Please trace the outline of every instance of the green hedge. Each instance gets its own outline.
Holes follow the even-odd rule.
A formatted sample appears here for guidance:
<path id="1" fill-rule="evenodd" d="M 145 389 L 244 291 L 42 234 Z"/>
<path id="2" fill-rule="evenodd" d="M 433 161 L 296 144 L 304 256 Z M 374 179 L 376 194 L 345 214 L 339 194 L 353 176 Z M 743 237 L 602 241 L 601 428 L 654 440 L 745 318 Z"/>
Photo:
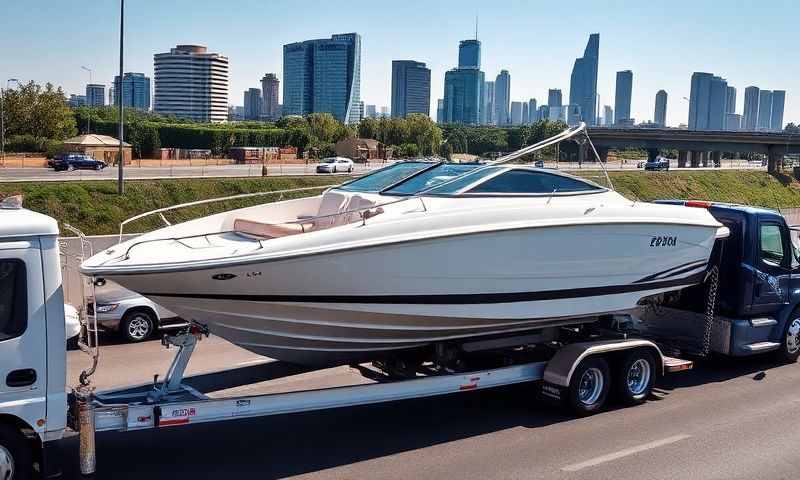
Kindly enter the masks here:
<path id="1" fill-rule="evenodd" d="M 226 154 L 231 147 L 249 146 L 262 147 L 278 146 L 282 147 L 291 144 L 291 136 L 286 130 L 270 126 L 266 128 L 245 128 L 229 125 L 212 126 L 187 124 L 169 124 L 153 122 L 135 122 L 126 125 L 125 140 L 132 144 L 135 156 L 142 157 L 150 156 L 159 148 L 211 149 L 214 155 Z M 98 133 L 117 137 L 118 126 L 115 122 L 107 121 L 92 122 L 92 130 Z"/>

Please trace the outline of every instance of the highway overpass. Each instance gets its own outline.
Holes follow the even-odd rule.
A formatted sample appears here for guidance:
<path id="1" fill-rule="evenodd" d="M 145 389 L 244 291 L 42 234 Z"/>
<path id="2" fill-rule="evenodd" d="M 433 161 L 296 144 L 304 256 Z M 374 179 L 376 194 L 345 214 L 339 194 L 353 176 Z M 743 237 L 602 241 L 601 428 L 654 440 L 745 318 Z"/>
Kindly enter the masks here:
<path id="1" fill-rule="evenodd" d="M 601 157 L 605 159 L 609 149 L 628 148 L 639 148 L 648 150 L 650 158 L 655 158 L 659 149 L 675 149 L 679 151 L 678 162 L 680 167 L 691 166 L 708 166 L 710 162 L 718 163 L 723 152 L 743 153 L 748 152 L 764 154 L 768 159 L 768 171 L 774 171 L 785 154 L 800 154 L 800 135 L 778 132 L 695 131 L 679 129 L 659 129 L 637 128 L 628 129 L 606 128 L 589 128 L 588 132 Z"/>

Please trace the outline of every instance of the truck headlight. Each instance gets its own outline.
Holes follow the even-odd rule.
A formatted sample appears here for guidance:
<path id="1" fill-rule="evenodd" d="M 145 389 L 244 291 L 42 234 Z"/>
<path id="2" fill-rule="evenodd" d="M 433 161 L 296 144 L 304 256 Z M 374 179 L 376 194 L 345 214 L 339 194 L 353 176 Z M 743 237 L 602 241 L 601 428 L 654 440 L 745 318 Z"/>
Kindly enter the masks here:
<path id="1" fill-rule="evenodd" d="M 96 312 L 99 313 L 105 313 L 110 312 L 114 310 L 118 307 L 118 304 L 98 304 L 96 307 Z"/>

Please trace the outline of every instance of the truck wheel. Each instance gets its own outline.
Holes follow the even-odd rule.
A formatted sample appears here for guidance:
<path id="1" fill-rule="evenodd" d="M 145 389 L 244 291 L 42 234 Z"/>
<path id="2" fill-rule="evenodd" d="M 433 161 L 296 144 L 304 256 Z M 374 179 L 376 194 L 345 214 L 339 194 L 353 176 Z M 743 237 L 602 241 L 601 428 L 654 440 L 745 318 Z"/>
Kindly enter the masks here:
<path id="1" fill-rule="evenodd" d="M 618 399 L 624 404 L 629 405 L 638 405 L 644 403 L 649 396 L 654 386 L 656 374 L 656 364 L 653 355 L 649 352 L 645 350 L 634 350 L 628 354 L 620 365 L 616 373 L 615 380 L 615 388 Z"/>
<path id="2" fill-rule="evenodd" d="M 780 361 L 787 363 L 795 363 L 800 355 L 800 316 L 792 316 L 789 320 L 783 336 L 780 349 L 776 352 Z"/>
<path id="3" fill-rule="evenodd" d="M 32 456 L 30 446 L 21 433 L 7 425 L 0 425 L 0 480 L 29 480 L 32 475 Z"/>
<path id="4" fill-rule="evenodd" d="M 120 324 L 120 331 L 123 336 L 128 342 L 135 343 L 146 340 L 154 331 L 155 322 L 149 313 L 142 311 L 133 311 L 125 314 Z"/>
<path id="5" fill-rule="evenodd" d="M 582 361 L 575 370 L 571 378 L 567 394 L 567 402 L 572 411 L 579 416 L 587 416 L 598 412 L 604 405 L 608 395 L 610 384 L 609 366 L 605 359 L 598 357 L 588 357 Z"/>

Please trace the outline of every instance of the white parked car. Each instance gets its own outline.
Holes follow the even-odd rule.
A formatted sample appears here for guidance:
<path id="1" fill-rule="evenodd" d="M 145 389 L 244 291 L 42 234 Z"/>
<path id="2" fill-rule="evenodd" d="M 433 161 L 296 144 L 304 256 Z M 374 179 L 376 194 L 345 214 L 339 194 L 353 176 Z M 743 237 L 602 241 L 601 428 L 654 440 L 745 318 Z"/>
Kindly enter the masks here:
<path id="1" fill-rule="evenodd" d="M 353 161 L 344 157 L 331 157 L 327 158 L 324 158 L 316 168 L 316 173 L 326 173 L 349 172 L 353 172 L 354 165 Z"/>
<path id="2" fill-rule="evenodd" d="M 66 339 L 67 349 L 72 350 L 77 349 L 78 337 L 81 328 L 78 311 L 74 306 L 65 303 L 64 306 L 65 321 Z"/>

